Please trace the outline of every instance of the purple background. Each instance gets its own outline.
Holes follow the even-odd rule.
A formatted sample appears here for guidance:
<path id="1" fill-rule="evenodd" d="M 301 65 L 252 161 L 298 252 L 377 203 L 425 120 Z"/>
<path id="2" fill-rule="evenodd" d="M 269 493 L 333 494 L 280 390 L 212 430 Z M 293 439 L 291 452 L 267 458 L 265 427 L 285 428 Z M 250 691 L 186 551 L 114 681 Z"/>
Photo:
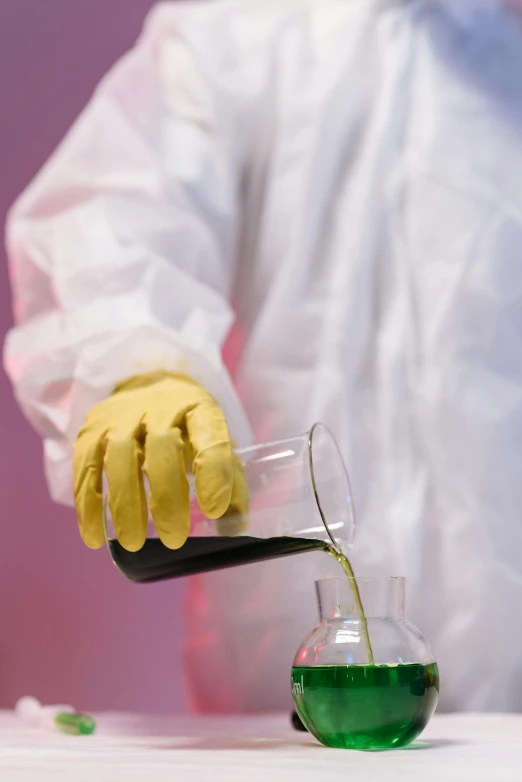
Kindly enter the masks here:
<path id="1" fill-rule="evenodd" d="M 73 511 L 53 504 L 49 499 L 43 475 L 40 440 L 23 418 L 13 398 L 9 381 L 0 371 L 0 481 L 1 533 L 0 556 L 0 707 L 10 707 L 22 694 L 32 694 L 46 702 L 70 702 L 79 709 L 184 710 L 185 704 L 180 671 L 181 614 L 180 605 L 181 583 L 175 582 L 161 586 L 135 586 L 125 581 L 114 569 L 106 551 L 89 552 L 80 543 Z M 5 211 L 52 151 L 87 100 L 99 77 L 136 39 L 151 0 L 1 0 L 0 7 L 0 220 L 3 224 Z M 0 249 L 0 339 L 11 324 L 11 307 L 5 255 Z"/>

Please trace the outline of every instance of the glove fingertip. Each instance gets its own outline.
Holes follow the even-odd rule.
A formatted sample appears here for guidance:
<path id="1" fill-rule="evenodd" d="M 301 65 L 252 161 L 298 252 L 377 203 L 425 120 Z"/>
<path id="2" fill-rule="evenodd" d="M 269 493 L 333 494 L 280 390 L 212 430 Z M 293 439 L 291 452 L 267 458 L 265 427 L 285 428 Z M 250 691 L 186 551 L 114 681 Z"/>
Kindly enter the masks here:
<path id="1" fill-rule="evenodd" d="M 158 534 L 162 543 L 169 549 L 174 550 L 178 550 L 186 543 L 188 536 L 188 528 L 186 531 L 178 527 L 170 529 L 163 528 Z"/>
<path id="2" fill-rule="evenodd" d="M 196 481 L 196 492 L 201 511 L 210 519 L 214 520 L 219 518 L 225 514 L 230 505 L 232 493 L 232 483 L 209 486 L 208 482 L 200 487 Z"/>
<path id="3" fill-rule="evenodd" d="M 89 549 L 96 550 L 102 548 L 105 542 L 105 537 L 102 529 L 100 529 L 96 526 L 95 528 L 79 523 L 80 535 L 84 543 Z"/>
<path id="4" fill-rule="evenodd" d="M 118 541 L 124 550 L 133 553 L 140 551 L 142 549 L 145 542 L 145 537 L 139 537 L 132 535 L 122 534 L 118 539 Z"/>

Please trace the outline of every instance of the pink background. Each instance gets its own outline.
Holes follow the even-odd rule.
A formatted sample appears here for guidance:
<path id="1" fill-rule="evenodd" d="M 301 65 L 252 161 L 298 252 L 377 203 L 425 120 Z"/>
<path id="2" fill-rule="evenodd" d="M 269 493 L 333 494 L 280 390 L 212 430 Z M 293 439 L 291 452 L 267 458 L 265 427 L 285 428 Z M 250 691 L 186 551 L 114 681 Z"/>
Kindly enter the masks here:
<path id="1" fill-rule="evenodd" d="M 155 586 L 136 586 L 126 581 L 115 571 L 105 550 L 90 553 L 80 543 L 73 511 L 53 504 L 48 497 L 43 474 L 40 441 L 23 418 L 13 398 L 8 379 L 0 371 L 0 496 L 1 518 L 0 569 L 0 707 L 10 707 L 22 694 L 32 694 L 46 702 L 70 702 L 80 709 L 132 709 L 176 712 L 185 708 L 180 669 L 181 616 L 180 597 L 183 584 L 178 582 Z M 110 65 L 136 38 L 151 0 L 2 0 L 0 7 L 0 222 L 3 226 L 5 210 L 40 167 L 87 100 L 95 84 Z M 4 250 L 0 250 L 0 340 L 11 323 L 10 296 Z"/>

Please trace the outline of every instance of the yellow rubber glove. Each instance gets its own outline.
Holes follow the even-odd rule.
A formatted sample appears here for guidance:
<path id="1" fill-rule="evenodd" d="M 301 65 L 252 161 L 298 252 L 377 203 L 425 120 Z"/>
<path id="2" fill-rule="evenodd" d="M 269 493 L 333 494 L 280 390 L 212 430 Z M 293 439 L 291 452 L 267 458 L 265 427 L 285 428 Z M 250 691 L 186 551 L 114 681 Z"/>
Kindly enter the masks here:
<path id="1" fill-rule="evenodd" d="M 187 468 L 194 473 L 197 498 L 203 513 L 213 519 L 237 513 L 247 513 L 248 493 L 241 464 L 235 455 L 223 413 L 209 394 L 188 376 L 157 372 L 135 377 L 119 385 L 113 395 L 93 408 L 78 435 L 74 451 L 74 497 L 82 538 L 89 547 L 98 548 L 104 544 L 102 497 L 102 472 L 106 474 L 109 487 L 109 505 L 117 538 L 125 550 L 136 551 L 144 545 L 147 527 L 147 508 L 141 469 L 142 465 L 150 483 L 150 508 L 159 537 L 166 546 L 173 549 L 181 547 L 188 536 L 190 523 L 189 488 L 186 476 Z"/>

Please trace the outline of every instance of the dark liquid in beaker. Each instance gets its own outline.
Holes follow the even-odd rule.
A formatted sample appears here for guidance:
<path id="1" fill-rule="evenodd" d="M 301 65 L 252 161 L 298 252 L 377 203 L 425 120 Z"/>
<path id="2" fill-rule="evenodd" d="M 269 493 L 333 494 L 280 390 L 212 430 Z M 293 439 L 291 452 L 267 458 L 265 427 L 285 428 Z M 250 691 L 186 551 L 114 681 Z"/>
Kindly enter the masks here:
<path id="1" fill-rule="evenodd" d="M 438 700 L 439 678 L 437 665 L 433 664 L 363 665 L 296 667 L 292 668 L 292 685 L 295 704 L 303 724 L 322 743 L 331 747 L 353 749 L 384 749 L 406 745 L 418 736 L 426 726 L 434 711 Z"/>
<path id="2" fill-rule="evenodd" d="M 353 571 L 347 558 L 325 542 L 315 539 L 297 538 L 284 536 L 262 539 L 251 536 L 223 537 L 189 537 L 183 546 L 176 550 L 169 549 L 157 538 L 147 538 L 142 549 L 136 552 L 129 552 L 115 539 L 109 540 L 109 547 L 113 560 L 121 572 L 129 579 L 138 583 L 153 582 L 252 563 L 315 550 L 323 550 L 336 558 L 348 577 L 353 577 Z M 365 615 L 355 580 L 352 586 L 362 625 L 362 633 L 368 653 L 368 661 L 373 664 L 373 655 Z"/>
<path id="3" fill-rule="evenodd" d="M 319 540 L 287 537 L 278 537 L 261 539 L 249 536 L 229 537 L 215 537 L 189 538 L 179 550 L 168 549 L 159 539 L 152 538 L 147 539 L 142 549 L 136 552 L 129 552 L 122 547 L 116 539 L 109 541 L 110 552 L 115 563 L 122 573 L 129 579 L 139 583 L 152 582 L 214 570 L 237 566 L 314 550 L 329 550 L 328 545 Z"/>

